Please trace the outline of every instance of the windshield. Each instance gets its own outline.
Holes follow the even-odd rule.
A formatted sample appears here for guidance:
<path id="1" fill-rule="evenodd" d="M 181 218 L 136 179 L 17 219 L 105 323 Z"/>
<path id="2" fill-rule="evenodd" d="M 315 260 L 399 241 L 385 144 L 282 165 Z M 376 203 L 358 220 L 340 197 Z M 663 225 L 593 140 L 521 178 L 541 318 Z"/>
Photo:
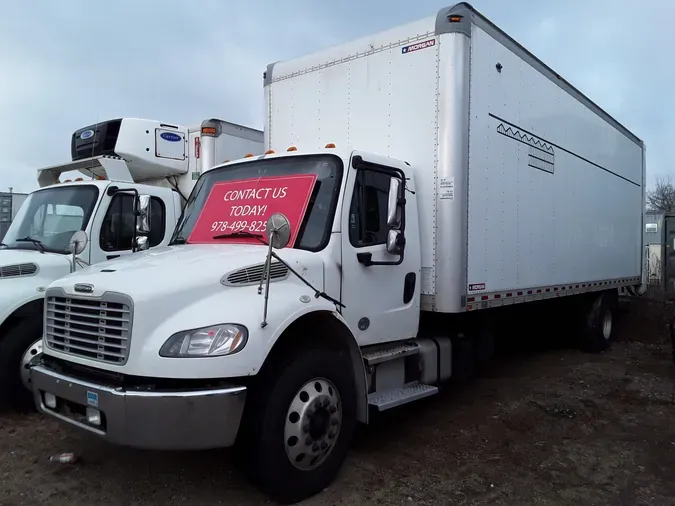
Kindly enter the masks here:
<path id="1" fill-rule="evenodd" d="M 222 195 L 226 198 L 219 198 L 221 203 L 233 194 L 222 184 L 216 188 L 223 187 L 221 193 L 211 191 L 220 183 L 232 183 L 249 181 L 256 178 L 266 178 L 265 181 L 288 180 L 295 176 L 311 176 L 312 182 L 309 196 L 304 214 L 298 217 L 299 225 L 294 247 L 312 251 L 318 251 L 324 248 L 329 239 L 342 176 L 343 166 L 341 159 L 333 155 L 309 155 L 258 160 L 214 169 L 204 173 L 200 178 L 187 201 L 186 206 L 175 230 L 171 244 L 181 244 L 187 242 L 205 242 L 191 240 L 191 236 L 209 234 L 209 239 L 243 230 L 254 233 L 259 234 L 264 230 L 265 217 L 274 212 L 284 211 L 283 207 L 275 208 L 276 200 L 264 201 L 265 216 L 249 217 L 246 221 L 240 217 L 239 209 L 229 208 L 226 214 L 234 213 L 234 218 L 220 218 L 220 221 L 209 221 L 205 230 L 199 230 L 203 219 L 200 215 L 212 212 L 214 195 Z M 261 192 L 269 197 L 278 192 L 274 190 L 267 192 Z M 222 203 L 220 207 L 225 208 L 228 203 Z M 221 242 L 220 238 L 208 242 Z"/>
<path id="2" fill-rule="evenodd" d="M 70 240 L 74 232 L 85 229 L 91 216 L 98 198 L 99 192 L 98 187 L 91 185 L 55 187 L 36 191 L 29 195 L 21 207 L 18 214 L 5 235 L 3 242 L 7 248 L 16 249 L 41 250 L 50 252 L 67 254 Z"/>

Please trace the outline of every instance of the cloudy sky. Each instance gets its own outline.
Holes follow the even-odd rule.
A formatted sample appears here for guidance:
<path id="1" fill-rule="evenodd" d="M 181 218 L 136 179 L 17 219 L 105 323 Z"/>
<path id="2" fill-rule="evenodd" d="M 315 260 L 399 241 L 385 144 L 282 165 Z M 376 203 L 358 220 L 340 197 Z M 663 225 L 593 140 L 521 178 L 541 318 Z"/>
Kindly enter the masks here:
<path id="1" fill-rule="evenodd" d="M 89 2 L 78 0 L 35 0 L 31 2 L 0 1 L 0 190 L 29 191 L 35 188 L 36 168 L 70 160 L 70 135 L 77 128 L 114 117 L 142 117 L 191 126 L 213 116 L 258 128 L 263 128 L 262 73 L 270 62 L 292 58 L 436 13 L 439 8 L 452 4 L 447 0 L 418 0 L 411 2 L 384 0 L 343 0 L 339 3 L 313 0 L 249 0 L 243 3 L 225 0 L 124 0 Z M 641 9 L 627 0 L 474 0 L 472 4 L 638 135 L 648 146 L 648 180 L 670 173 L 675 154 L 675 93 L 673 89 L 675 70 L 670 60 L 675 46 L 675 32 L 672 28 L 675 6 L 673 0 L 647 0 Z"/>

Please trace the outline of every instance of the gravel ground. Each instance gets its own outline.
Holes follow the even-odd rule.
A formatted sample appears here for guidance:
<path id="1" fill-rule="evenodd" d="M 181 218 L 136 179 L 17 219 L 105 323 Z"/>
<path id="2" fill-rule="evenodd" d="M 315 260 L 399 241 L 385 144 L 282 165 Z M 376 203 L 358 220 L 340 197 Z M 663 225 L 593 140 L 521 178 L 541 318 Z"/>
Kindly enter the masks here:
<path id="1" fill-rule="evenodd" d="M 491 374 L 470 386 L 445 389 L 440 395 L 380 416 L 372 426 L 361 428 L 340 477 L 329 489 L 305 502 L 311 505 L 344 504 L 646 504 L 675 504 L 675 424 L 670 422 L 675 414 L 673 399 L 675 373 L 662 305 L 642 299 L 630 304 L 619 325 L 619 339 L 608 353 L 596 356 L 565 349 L 536 349 L 532 346 L 514 346 L 503 352 Z M 259 504 L 270 503 L 239 476 L 229 452 L 158 453 L 118 448 L 67 429 L 37 415 L 21 416 L 0 414 L 0 505 L 154 504 Z M 80 459 L 73 465 L 48 463 L 49 456 L 63 452 L 75 452 Z"/>

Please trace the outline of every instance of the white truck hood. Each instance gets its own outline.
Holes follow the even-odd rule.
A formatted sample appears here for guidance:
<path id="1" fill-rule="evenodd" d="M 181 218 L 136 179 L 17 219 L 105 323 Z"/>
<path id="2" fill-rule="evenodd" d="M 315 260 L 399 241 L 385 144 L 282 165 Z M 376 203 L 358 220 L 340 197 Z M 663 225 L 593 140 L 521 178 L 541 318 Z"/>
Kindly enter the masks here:
<path id="1" fill-rule="evenodd" d="M 5 272 L 14 266 L 29 264 L 35 264 L 41 277 L 47 278 L 56 279 L 70 272 L 70 261 L 68 256 L 54 253 L 40 253 L 40 251 L 11 249 L 2 248 L 0 251 L 0 268 Z M 9 278 L 14 276 L 5 275 Z"/>
<path id="2" fill-rule="evenodd" d="M 46 287 L 53 281 L 70 273 L 70 262 L 68 256 L 51 253 L 41 253 L 37 251 L 9 249 L 2 248 L 0 252 L 0 325 L 18 309 L 31 302 L 43 298 Z"/>
<path id="3" fill-rule="evenodd" d="M 100 263 L 55 281 L 48 289 L 47 296 L 59 296 L 58 289 L 65 295 L 80 298 L 99 297 L 108 292 L 108 297 L 127 298 L 133 313 L 128 359 L 124 365 L 92 360 L 75 353 L 68 353 L 46 346 L 44 353 L 81 364 L 138 376 L 184 378 L 207 378 L 232 377 L 253 374 L 258 370 L 279 332 L 299 315 L 312 310 L 327 309 L 334 310 L 334 305 L 313 296 L 314 292 L 290 272 L 270 282 L 268 326 L 261 326 L 265 294 L 258 294 L 258 283 L 246 281 L 261 274 L 260 266 L 265 262 L 267 249 L 264 245 L 215 244 L 171 246 L 133 254 L 126 258 Z M 249 342 L 241 352 L 213 359 L 165 358 L 159 355 L 160 347 L 175 333 L 222 323 L 243 324 L 249 331 Z M 324 263 L 319 255 L 301 250 L 285 249 L 276 252 L 295 271 L 319 291 L 324 291 Z M 237 275 L 240 284 L 227 281 L 229 275 L 255 265 L 259 268 L 248 271 L 249 275 Z M 85 294 L 74 290 L 77 284 L 91 285 Z"/>
<path id="4" fill-rule="evenodd" d="M 173 293 L 181 293 L 181 298 L 185 297 L 185 293 L 210 287 L 222 287 L 220 281 L 223 276 L 243 268 L 261 264 L 265 262 L 267 247 L 262 245 L 222 244 L 184 245 L 163 247 L 129 255 L 125 258 L 99 263 L 74 273 L 58 280 L 49 287 L 61 287 L 67 294 L 80 295 L 74 289 L 76 284 L 85 283 L 93 286 L 93 291 L 87 296 L 100 296 L 107 291 L 117 292 L 130 296 L 136 303 L 146 300 L 165 298 Z M 291 249 L 285 249 L 277 252 L 293 269 L 304 275 L 307 274 L 307 262 L 316 263 L 314 255 L 306 251 Z M 317 289 L 323 290 L 323 273 L 314 272 L 310 282 L 318 284 Z"/>

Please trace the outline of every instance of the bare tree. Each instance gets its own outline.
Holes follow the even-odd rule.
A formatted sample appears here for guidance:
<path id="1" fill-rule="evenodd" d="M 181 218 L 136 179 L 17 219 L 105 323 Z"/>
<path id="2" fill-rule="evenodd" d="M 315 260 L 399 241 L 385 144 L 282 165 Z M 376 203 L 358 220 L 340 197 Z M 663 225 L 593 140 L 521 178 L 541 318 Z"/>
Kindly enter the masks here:
<path id="1" fill-rule="evenodd" d="M 647 206 L 650 211 L 654 211 L 668 213 L 675 213 L 675 187 L 670 176 L 665 177 L 657 177 L 655 189 L 647 190 L 646 196 Z"/>

